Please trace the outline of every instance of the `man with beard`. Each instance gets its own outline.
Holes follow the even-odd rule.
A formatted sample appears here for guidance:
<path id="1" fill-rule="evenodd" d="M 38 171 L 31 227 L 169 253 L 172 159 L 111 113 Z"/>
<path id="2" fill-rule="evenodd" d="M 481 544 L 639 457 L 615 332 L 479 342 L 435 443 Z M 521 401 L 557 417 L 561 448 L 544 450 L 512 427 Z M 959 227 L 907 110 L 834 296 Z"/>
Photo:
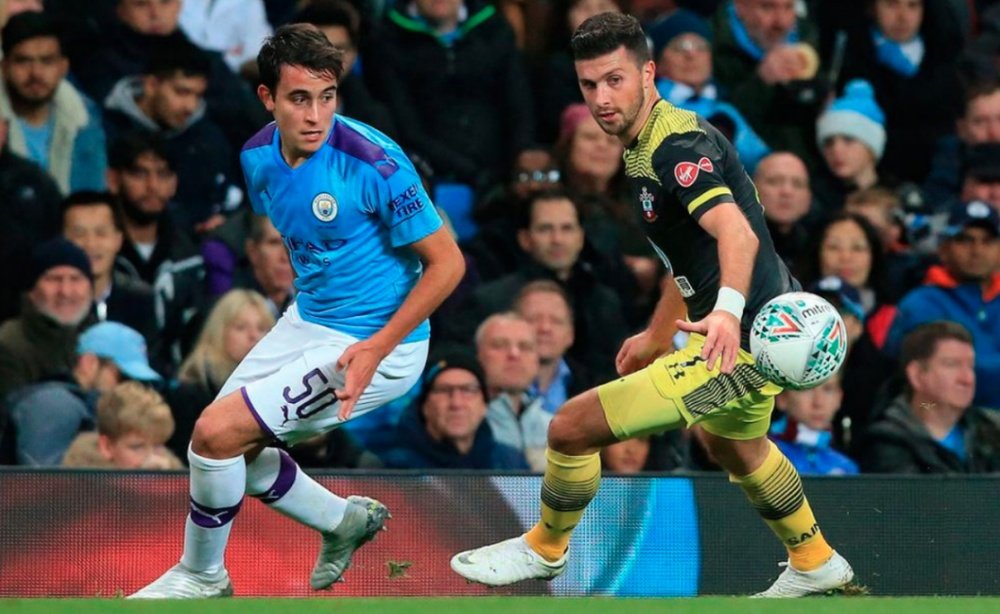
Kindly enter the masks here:
<path id="1" fill-rule="evenodd" d="M 117 197 L 124 215 L 125 239 L 115 265 L 123 272 L 152 286 L 154 290 L 157 320 L 166 354 L 155 357 L 157 364 L 166 369 L 165 364 L 177 365 L 192 341 L 197 327 L 196 317 L 204 305 L 204 265 L 198 248 L 189 237 L 178 229 L 170 204 L 177 190 L 177 176 L 160 140 L 151 135 L 133 133 L 122 137 L 112 144 L 109 156 L 108 187 L 110 192 Z"/>
<path id="2" fill-rule="evenodd" d="M 12 151 L 35 162 L 50 174 L 64 194 L 80 190 L 99 190 L 104 188 L 106 164 L 105 139 L 98 108 L 65 79 L 69 68 L 56 27 L 45 13 L 26 12 L 16 15 L 4 27 L 2 33 L 2 64 L 3 83 L 0 89 L 0 114 L 10 120 L 9 142 Z"/>
<path id="3" fill-rule="evenodd" d="M 79 333 L 92 323 L 89 317 L 93 301 L 93 277 L 89 259 L 82 250 L 63 238 L 56 238 L 36 246 L 32 253 L 29 274 L 30 288 L 24 298 L 21 315 L 4 323 L 0 328 L 0 399 L 6 399 L 10 392 L 45 378 L 70 372 L 76 360 L 77 340 Z"/>

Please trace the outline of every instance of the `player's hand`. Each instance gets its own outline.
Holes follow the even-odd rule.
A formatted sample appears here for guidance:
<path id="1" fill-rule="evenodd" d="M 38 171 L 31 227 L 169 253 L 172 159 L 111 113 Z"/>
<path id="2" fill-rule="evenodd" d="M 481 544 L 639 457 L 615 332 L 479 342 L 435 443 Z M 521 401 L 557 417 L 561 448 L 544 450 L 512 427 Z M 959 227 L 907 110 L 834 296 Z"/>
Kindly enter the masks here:
<path id="1" fill-rule="evenodd" d="M 338 372 L 343 372 L 346 368 L 346 374 L 343 387 L 335 390 L 335 395 L 341 401 L 338 417 L 345 422 L 350 416 L 357 401 L 370 383 L 379 364 L 386 354 L 378 344 L 369 339 L 351 345 L 344 352 L 337 361 L 335 367 Z"/>
<path id="2" fill-rule="evenodd" d="M 676 322 L 679 329 L 691 333 L 698 333 L 706 336 L 701 356 L 705 360 L 708 371 L 714 370 L 717 359 L 720 363 L 720 369 L 722 373 L 727 374 L 731 373 L 735 365 L 740 347 L 740 320 L 734 315 L 724 310 L 715 310 L 698 322 L 688 322 L 680 319 Z"/>
<path id="3" fill-rule="evenodd" d="M 639 370 L 647 366 L 660 356 L 671 349 L 670 343 L 662 341 L 646 330 L 625 340 L 616 358 L 615 365 L 619 375 L 624 376 Z"/>

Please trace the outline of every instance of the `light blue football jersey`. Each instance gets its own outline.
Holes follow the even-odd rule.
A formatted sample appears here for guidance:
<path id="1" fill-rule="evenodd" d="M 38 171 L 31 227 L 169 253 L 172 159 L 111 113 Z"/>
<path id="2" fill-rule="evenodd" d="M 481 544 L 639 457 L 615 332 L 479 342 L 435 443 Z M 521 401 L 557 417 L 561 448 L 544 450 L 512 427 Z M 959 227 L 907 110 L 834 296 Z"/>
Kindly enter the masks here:
<path id="1" fill-rule="evenodd" d="M 422 264 L 416 254 L 405 246 L 431 235 L 443 224 L 411 163 L 399 147 L 386 136 L 363 123 L 336 116 L 330 134 L 320 149 L 294 170 L 282 159 L 277 124 L 271 123 L 245 143 L 240 158 L 253 211 L 267 215 L 282 236 L 296 274 L 297 306 L 303 319 L 365 340 L 385 325 L 405 299 L 422 274 Z M 404 339 L 405 343 L 429 338 L 429 323 L 424 321 Z"/>

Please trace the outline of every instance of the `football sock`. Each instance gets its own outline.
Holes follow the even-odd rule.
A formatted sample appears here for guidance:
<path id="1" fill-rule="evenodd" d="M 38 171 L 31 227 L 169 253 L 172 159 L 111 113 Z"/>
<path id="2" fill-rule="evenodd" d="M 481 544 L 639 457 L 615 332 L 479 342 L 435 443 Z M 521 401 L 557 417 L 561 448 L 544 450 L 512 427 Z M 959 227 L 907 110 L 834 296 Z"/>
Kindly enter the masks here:
<path id="1" fill-rule="evenodd" d="M 547 448 L 546 453 L 547 465 L 543 480 L 541 494 L 541 519 L 525 536 L 526 542 L 538 553 L 550 561 L 555 561 L 563 556 L 568 547 L 572 531 L 578 524 L 586 507 L 594 497 L 599 487 L 601 466 L 599 454 L 580 456 L 569 456 Z"/>
<path id="2" fill-rule="evenodd" d="M 246 467 L 246 492 L 286 516 L 320 532 L 329 532 L 336 528 L 343 519 L 348 502 L 326 489 L 302 471 L 286 451 L 268 446 Z"/>
<path id="3" fill-rule="evenodd" d="M 213 574 L 220 571 L 224 564 L 224 553 L 232 526 L 232 521 L 240 509 L 244 495 L 246 468 L 244 456 L 222 460 L 206 458 L 194 453 L 189 446 L 188 455 L 190 470 L 190 512 L 186 521 L 184 547 L 181 563 L 192 571 Z"/>
<path id="4" fill-rule="evenodd" d="M 833 551 L 821 533 L 812 511 L 804 494 L 800 477 L 792 464 L 773 442 L 769 442 L 769 453 L 760 467 L 745 477 L 730 476 L 730 480 L 738 484 L 745 492 L 753 507 L 787 548 L 792 567 L 801 571 L 808 571 L 819 568 L 833 555 Z"/>

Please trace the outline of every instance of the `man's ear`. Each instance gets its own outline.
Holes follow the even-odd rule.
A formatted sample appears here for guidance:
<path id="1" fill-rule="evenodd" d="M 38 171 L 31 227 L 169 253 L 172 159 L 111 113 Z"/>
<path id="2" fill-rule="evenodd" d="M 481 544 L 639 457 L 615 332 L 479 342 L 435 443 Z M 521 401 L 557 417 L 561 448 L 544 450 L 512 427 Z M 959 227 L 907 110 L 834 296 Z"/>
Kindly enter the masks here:
<path id="1" fill-rule="evenodd" d="M 530 252 L 531 244 L 529 230 L 527 229 L 519 229 L 517 232 L 517 241 L 520 248 L 526 253 Z"/>
<path id="2" fill-rule="evenodd" d="M 273 112 L 274 108 L 274 97 L 272 92 L 266 85 L 259 84 L 256 92 L 258 98 L 265 107 L 268 112 Z"/>

